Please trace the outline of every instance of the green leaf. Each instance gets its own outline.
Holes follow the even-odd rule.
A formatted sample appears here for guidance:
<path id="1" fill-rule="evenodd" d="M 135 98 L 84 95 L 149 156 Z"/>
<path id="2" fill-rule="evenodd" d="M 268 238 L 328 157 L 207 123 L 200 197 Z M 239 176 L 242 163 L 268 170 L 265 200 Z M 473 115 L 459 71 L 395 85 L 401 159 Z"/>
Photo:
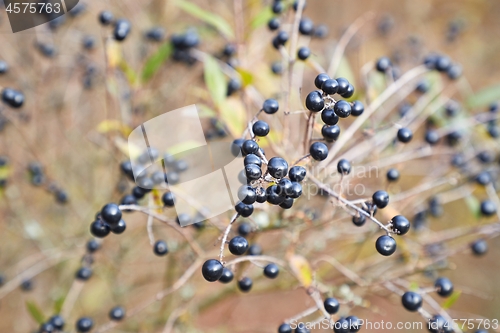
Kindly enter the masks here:
<path id="1" fill-rule="evenodd" d="M 244 87 L 248 86 L 248 85 L 252 84 L 254 79 L 252 74 L 248 71 L 245 70 L 241 68 L 237 68 L 236 70 L 240 75 L 242 79 L 242 83 Z"/>
<path id="2" fill-rule="evenodd" d="M 490 104 L 495 101 L 500 100 L 500 83 L 483 89 L 477 93 L 467 98 L 466 103 L 468 107 L 473 108 L 477 108 L 485 106 Z"/>
<path id="3" fill-rule="evenodd" d="M 252 29 L 256 29 L 266 24 L 270 19 L 274 17 L 274 13 L 272 11 L 270 6 L 265 6 L 265 7 L 260 13 L 255 16 L 251 23 L 251 27 Z"/>
<path id="4" fill-rule="evenodd" d="M 204 79 L 207 87 L 211 95 L 212 99 L 217 106 L 220 106 L 225 99 L 226 98 L 227 88 L 225 77 L 216 59 L 211 56 L 207 55 L 204 60 Z"/>
<path id="5" fill-rule="evenodd" d="M 152 78 L 154 74 L 158 71 L 163 63 L 169 58 L 173 51 L 172 43 L 166 42 L 158 48 L 158 50 L 154 54 L 149 57 L 144 66 L 142 73 L 142 80 L 143 82 L 147 81 Z"/>
<path id="6" fill-rule="evenodd" d="M 467 196 L 466 198 L 465 196 L 465 201 L 467 205 L 467 206 L 473 215 L 476 219 L 480 219 L 481 215 L 480 210 L 480 203 L 478 199 L 476 197 L 472 196 Z"/>
<path id="7" fill-rule="evenodd" d="M 64 296 L 66 295 L 62 295 L 55 300 L 54 305 L 54 313 L 56 314 L 60 314 L 66 297 Z"/>
<path id="8" fill-rule="evenodd" d="M 443 302 L 442 307 L 444 310 L 448 309 L 458 300 L 461 295 L 461 291 L 456 291 Z"/>
<path id="9" fill-rule="evenodd" d="M 217 15 L 213 13 L 206 11 L 194 4 L 185 0 L 176 0 L 175 2 L 178 7 L 189 14 L 197 18 L 202 20 L 208 24 L 216 28 L 217 30 L 228 38 L 234 38 L 234 33 L 231 27 L 224 19 Z"/>
<path id="10" fill-rule="evenodd" d="M 412 282 L 411 281 L 409 290 L 414 291 L 418 291 L 419 287 L 417 283 L 416 282 Z"/>
<path id="11" fill-rule="evenodd" d="M 43 324 L 45 321 L 45 317 L 44 315 L 37 304 L 33 301 L 26 301 L 26 306 L 28 311 L 33 319 L 39 324 Z"/>

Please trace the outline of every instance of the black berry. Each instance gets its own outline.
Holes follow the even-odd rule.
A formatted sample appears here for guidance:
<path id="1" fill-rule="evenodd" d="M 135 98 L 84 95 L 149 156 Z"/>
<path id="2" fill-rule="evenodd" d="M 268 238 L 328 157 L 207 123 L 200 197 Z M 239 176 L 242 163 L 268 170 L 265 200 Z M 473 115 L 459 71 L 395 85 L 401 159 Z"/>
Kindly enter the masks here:
<path id="1" fill-rule="evenodd" d="M 350 104 L 346 101 L 340 100 L 342 101 L 339 101 L 335 104 L 334 109 L 335 113 L 341 118 L 348 118 L 351 113 L 352 109 Z"/>
<path id="2" fill-rule="evenodd" d="M 412 312 L 418 311 L 419 308 L 421 308 L 423 300 L 421 295 L 418 294 L 414 292 L 408 291 L 403 294 L 402 299 L 402 303 L 405 309 Z"/>
<path id="3" fill-rule="evenodd" d="M 477 240 L 471 244 L 471 249 L 473 254 L 479 256 L 486 254 L 488 247 L 487 243 L 484 239 L 481 239 Z"/>
<path id="4" fill-rule="evenodd" d="M 271 264 L 266 265 L 264 269 L 264 275 L 269 278 L 273 279 L 277 277 L 279 273 L 279 269 L 277 265 L 273 263 L 269 263 Z"/>
<path id="5" fill-rule="evenodd" d="M 351 171 L 351 166 L 350 162 L 345 159 L 342 159 L 338 162 L 337 167 L 338 172 L 344 175 L 348 175 Z"/>
<path id="6" fill-rule="evenodd" d="M 157 256 L 163 256 L 167 254 L 168 252 L 168 248 L 166 242 L 162 240 L 157 240 L 159 241 L 156 241 L 153 248 L 154 252 Z"/>
<path id="7" fill-rule="evenodd" d="M 225 267 L 224 266 L 222 274 L 218 281 L 222 283 L 228 283 L 232 281 L 234 277 L 234 276 L 233 272 L 229 269 Z"/>
<path id="8" fill-rule="evenodd" d="M 323 91 L 325 93 L 329 95 L 333 95 L 337 93 L 339 86 L 338 82 L 334 79 L 329 78 L 328 80 L 324 81 L 321 87 L 321 88 Z"/>
<path id="9" fill-rule="evenodd" d="M 398 180 L 399 180 L 400 175 L 399 171 L 393 168 L 392 168 L 390 169 L 389 169 L 386 175 L 388 181 L 390 182 L 394 182 Z"/>
<path id="10" fill-rule="evenodd" d="M 252 129 L 255 135 L 260 137 L 264 137 L 269 133 L 270 129 L 269 125 L 265 122 L 261 120 L 259 120 L 253 124 Z"/>
<path id="11" fill-rule="evenodd" d="M 364 111 L 364 104 L 359 101 L 354 101 L 351 106 L 351 115 L 356 117 L 361 115 Z"/>
<path id="12" fill-rule="evenodd" d="M 329 141 L 333 141 L 337 140 L 340 134 L 340 127 L 337 125 L 330 126 L 328 125 L 324 125 L 322 128 L 321 133 L 325 140 Z"/>
<path id="13" fill-rule="evenodd" d="M 317 112 L 321 111 L 324 107 L 324 102 L 323 97 L 319 91 L 313 91 L 307 95 L 305 103 L 307 109 L 313 112 Z"/>
<path id="14" fill-rule="evenodd" d="M 413 137 L 413 134 L 411 130 L 407 128 L 400 128 L 397 133 L 397 137 L 400 142 L 407 143 L 411 141 Z"/>
<path id="15" fill-rule="evenodd" d="M 321 114 L 321 118 L 324 123 L 328 125 L 335 125 L 338 123 L 339 119 L 339 118 L 333 109 L 324 109 Z"/>
<path id="16" fill-rule="evenodd" d="M 279 108 L 279 103 L 274 99 L 268 99 L 264 101 L 263 108 L 262 108 L 265 113 L 269 114 L 273 114 L 277 112 Z"/>
<path id="17" fill-rule="evenodd" d="M 450 296 L 453 292 L 453 285 L 451 281 L 447 278 L 443 277 L 436 279 L 434 287 L 435 286 L 436 287 L 438 295 L 443 296 L 441 297 L 446 297 Z"/>
<path id="18" fill-rule="evenodd" d="M 493 215 L 496 214 L 497 210 L 497 209 L 494 203 L 490 200 L 485 200 L 481 202 L 480 208 L 481 214 L 488 217 Z"/>
<path id="19" fill-rule="evenodd" d="M 301 182 L 305 178 L 306 174 L 306 170 L 304 167 L 300 166 L 293 166 L 289 171 L 289 176 L 290 180 L 297 182 Z"/>
<path id="20" fill-rule="evenodd" d="M 330 78 L 326 73 L 322 73 L 318 75 L 317 75 L 314 82 L 316 87 L 319 89 L 322 89 L 322 85 L 323 85 L 325 81 L 329 80 Z"/>
<path id="21" fill-rule="evenodd" d="M 117 224 L 120 220 L 122 216 L 122 214 L 118 206 L 119 205 L 117 205 L 113 203 L 109 203 L 104 206 L 101 211 L 101 216 L 103 220 L 107 223 L 111 225 Z"/>
<path id="22" fill-rule="evenodd" d="M 277 157 L 273 157 L 268 161 L 267 170 L 272 177 L 280 179 L 286 176 L 288 172 L 288 164 L 283 158 Z"/>
<path id="23" fill-rule="evenodd" d="M 378 190 L 380 191 L 376 191 L 372 196 L 373 202 L 378 208 L 384 208 L 388 205 L 389 201 L 389 196 L 387 192 L 382 190 Z"/>
<path id="24" fill-rule="evenodd" d="M 337 313 L 340 307 L 340 305 L 337 299 L 330 297 L 328 298 L 326 298 L 324 302 L 324 307 L 325 309 L 329 314 L 333 314 Z"/>
<path id="25" fill-rule="evenodd" d="M 395 240 L 391 237 L 387 235 L 383 235 L 378 238 L 376 242 L 376 248 L 377 250 L 381 255 L 388 256 L 392 255 L 396 250 L 396 244 Z"/>
<path id="26" fill-rule="evenodd" d="M 406 234 L 409 231 L 410 227 L 410 222 L 405 217 L 401 215 L 398 215 L 392 218 L 392 228 L 395 234 L 402 235 Z"/>
<path id="27" fill-rule="evenodd" d="M 248 217 L 251 215 L 252 215 L 254 209 L 253 205 L 248 205 L 241 202 L 240 202 L 236 204 L 235 209 L 239 215 L 240 215 L 243 217 Z"/>
<path id="28" fill-rule="evenodd" d="M 237 236 L 230 240 L 229 245 L 229 250 L 232 254 L 237 255 L 241 255 L 245 253 L 247 251 L 248 247 L 248 242 L 244 237 L 240 236 Z"/>
<path id="29" fill-rule="evenodd" d="M 76 328 L 77 332 L 86 333 L 84 332 L 89 332 L 92 328 L 94 324 L 92 319 L 87 317 L 83 317 L 78 320 L 76 324 Z"/>
<path id="30" fill-rule="evenodd" d="M 122 307 L 118 306 L 111 309 L 108 315 L 111 320 L 118 321 L 122 320 L 125 316 L 125 309 Z"/>
<path id="31" fill-rule="evenodd" d="M 322 161 L 327 158 L 328 154 L 328 148 L 324 143 L 320 142 L 315 142 L 310 146 L 309 153 L 310 153 L 312 158 L 318 161 Z"/>
<path id="32" fill-rule="evenodd" d="M 202 274 L 205 279 L 210 282 L 212 282 L 216 281 L 222 276 L 223 272 L 223 266 L 220 261 L 213 259 L 209 259 L 203 264 L 202 269 Z"/>
<path id="33" fill-rule="evenodd" d="M 162 196 L 162 201 L 165 206 L 169 207 L 173 207 L 175 203 L 175 197 L 173 193 L 171 192 L 165 192 Z"/>
<path id="34" fill-rule="evenodd" d="M 109 225 L 100 220 L 97 220 L 92 223 L 90 227 L 90 231 L 92 235 L 98 238 L 102 238 L 106 236 L 110 233 L 110 229 Z"/>
<path id="35" fill-rule="evenodd" d="M 93 272 L 92 271 L 91 269 L 86 267 L 81 267 L 77 272 L 75 276 L 78 280 L 85 281 L 87 281 L 91 277 Z"/>

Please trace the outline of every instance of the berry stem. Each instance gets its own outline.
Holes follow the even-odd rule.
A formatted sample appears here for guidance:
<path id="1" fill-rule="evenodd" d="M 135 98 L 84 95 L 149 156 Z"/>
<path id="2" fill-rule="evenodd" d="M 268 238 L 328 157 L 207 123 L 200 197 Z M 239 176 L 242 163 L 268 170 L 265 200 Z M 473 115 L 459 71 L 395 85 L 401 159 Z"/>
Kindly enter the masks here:
<path id="1" fill-rule="evenodd" d="M 299 159 L 292 164 L 291 167 L 295 166 L 300 162 L 310 157 L 312 155 L 308 154 L 304 156 Z"/>
<path id="2" fill-rule="evenodd" d="M 219 260 L 222 264 L 223 263 L 223 259 L 224 255 L 223 255 L 226 242 L 230 231 L 233 224 L 239 216 L 239 215 L 237 212 L 232 218 L 229 223 L 224 232 L 223 237 L 221 243 L 219 256 Z"/>

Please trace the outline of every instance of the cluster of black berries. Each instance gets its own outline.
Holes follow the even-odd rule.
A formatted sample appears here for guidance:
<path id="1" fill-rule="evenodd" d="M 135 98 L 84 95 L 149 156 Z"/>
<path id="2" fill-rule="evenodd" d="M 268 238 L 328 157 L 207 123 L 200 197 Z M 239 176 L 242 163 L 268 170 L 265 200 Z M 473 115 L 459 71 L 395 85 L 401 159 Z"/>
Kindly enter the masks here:
<path id="1" fill-rule="evenodd" d="M 57 202 L 63 204 L 67 203 L 69 199 L 67 192 L 54 183 L 52 182 L 47 185 L 47 180 L 45 175 L 43 166 L 37 162 L 31 162 L 28 166 L 28 170 L 31 182 L 35 186 L 41 186 L 46 185 L 45 188 L 49 193 L 53 194 Z"/>
<path id="2" fill-rule="evenodd" d="M 199 45 L 200 41 L 198 34 L 195 29 L 188 29 L 187 31 L 181 34 L 175 34 L 171 36 L 170 40 L 172 45 L 174 49 L 173 54 L 173 60 L 175 61 L 182 62 L 189 65 L 193 65 L 196 61 L 196 60 L 191 53 L 191 49 L 192 49 Z"/>
<path id="3" fill-rule="evenodd" d="M 113 35 L 114 39 L 121 42 L 125 40 L 131 31 L 131 24 L 128 20 L 123 18 L 115 19 L 113 14 L 108 11 L 102 11 L 99 15 L 99 20 L 102 25 L 106 26 L 113 25 Z"/>
<path id="4" fill-rule="evenodd" d="M 448 76 L 449 79 L 455 80 L 461 77 L 463 69 L 461 65 L 453 62 L 449 57 L 445 55 L 435 54 L 431 54 L 425 57 L 424 62 L 425 66 L 430 70 L 435 70 L 439 72 L 444 73 Z"/>
<path id="5" fill-rule="evenodd" d="M 104 238 L 111 232 L 116 234 L 120 234 L 124 232 L 126 228 L 126 224 L 122 217 L 122 213 L 118 205 L 112 203 L 108 203 L 102 208 L 100 212 L 96 214 L 96 220 L 91 224 L 90 229 L 91 234 L 96 237 L 100 238 Z"/>
<path id="6" fill-rule="evenodd" d="M 59 315 L 55 315 L 51 317 L 46 321 L 47 322 L 42 323 L 38 331 L 38 333 L 45 333 L 62 332 L 64 328 L 65 324 L 65 322 L 63 318 Z"/>
<path id="7" fill-rule="evenodd" d="M 488 121 L 486 125 L 486 129 L 490 137 L 494 139 L 500 137 L 500 126 L 499 128 L 497 119 L 493 119 L 493 120 Z M 489 107 L 489 112 L 492 114 L 497 114 L 499 110 L 499 106 L 498 102 L 493 102 Z"/>
<path id="8" fill-rule="evenodd" d="M 94 326 L 94 322 L 92 318 L 88 317 L 83 317 L 79 319 L 78 319 L 75 325 L 75 328 L 78 333 L 86 333 L 91 331 Z M 116 306 L 109 311 L 108 316 L 110 320 L 115 321 L 120 321 L 125 318 L 126 313 L 124 308 L 120 306 Z M 52 332 L 48 332 L 46 333 L 50 333 Z"/>

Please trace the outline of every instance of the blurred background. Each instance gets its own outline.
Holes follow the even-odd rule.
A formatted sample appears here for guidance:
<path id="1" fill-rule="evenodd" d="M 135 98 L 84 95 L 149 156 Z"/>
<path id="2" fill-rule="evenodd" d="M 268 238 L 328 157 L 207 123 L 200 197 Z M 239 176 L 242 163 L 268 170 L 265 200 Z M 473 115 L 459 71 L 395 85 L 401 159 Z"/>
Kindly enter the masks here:
<path id="1" fill-rule="evenodd" d="M 236 32 L 236 40 L 225 40 L 204 23 L 180 10 L 173 0 L 149 0 L 80 1 L 86 8 L 76 15 L 67 15 L 55 28 L 48 24 L 12 35 L 4 7 L 0 11 L 0 59 L 9 64 L 9 71 L 0 77 L 0 86 L 16 88 L 24 92 L 27 101 L 21 110 L 0 109 L 0 156 L 5 156 L 9 163 L 0 172 L 5 182 L 0 189 L 0 270 L 4 284 L 0 289 L 0 332 L 32 332 L 38 327 L 27 304 L 34 304 L 47 317 L 53 315 L 71 290 L 78 295 L 68 313 L 67 326 L 70 332 L 77 318 L 84 315 L 94 317 L 97 327 L 107 322 L 107 311 L 119 303 L 129 309 L 172 284 L 184 271 L 192 260 L 181 238 L 164 225 L 155 225 L 156 237 L 167 240 L 172 253 L 165 257 L 154 257 L 146 233 L 146 216 L 136 213 L 126 214 L 127 230 L 123 235 L 112 235 L 105 239 L 101 250 L 95 254 L 94 276 L 81 287 L 74 287 L 74 275 L 85 252 L 85 243 L 90 237 L 89 226 L 98 210 L 107 202 L 117 202 L 132 186 L 119 171 L 119 163 L 126 159 L 124 133 L 146 120 L 175 108 L 196 103 L 211 106 L 203 80 L 203 64 L 185 65 L 167 59 L 147 81 L 138 79 L 148 60 L 165 45 L 145 40 L 144 33 L 152 27 L 164 27 L 167 42 L 171 35 L 194 27 L 200 35 L 200 50 L 217 55 L 228 41 L 245 45 L 238 57 L 239 66 L 253 73 L 253 85 L 266 97 L 280 96 L 281 78 L 271 72 L 271 64 L 281 59 L 279 53 L 270 46 L 273 35 L 266 27 L 266 11 L 271 2 L 259 0 L 188 0 L 200 7 L 224 18 Z M 403 72 L 421 63 L 423 56 L 431 52 L 445 53 L 463 66 L 465 91 L 475 92 L 500 84 L 500 0 L 355 0 L 308 0 L 304 14 L 318 24 L 325 24 L 329 31 L 326 39 L 313 39 L 310 44 L 314 61 L 326 68 L 337 42 L 348 27 L 361 16 L 373 13 L 346 48 L 346 62 L 339 71 L 360 85 L 361 67 L 385 54 L 397 62 Z M 205 283 L 199 273 L 176 294 L 156 303 L 111 332 L 160 332 L 173 311 L 180 308 L 178 322 L 183 332 L 275 332 L 279 323 L 313 305 L 303 290 L 296 288 L 285 271 L 281 281 L 257 280 L 251 294 L 242 294 L 233 286 Z M 445 273 L 463 293 L 449 311 L 453 317 L 500 319 L 500 287 L 496 280 L 499 270 L 500 240 L 489 240 L 490 252 L 480 259 L 466 252 L 452 257 Z M 403 310 L 398 297 L 385 290 L 375 292 L 352 289 L 364 302 L 349 312 L 371 321 L 424 321 L 421 317 Z M 330 225 L 323 232 L 329 237 L 318 242 L 318 229 L 304 237 L 312 247 L 324 242 L 317 250 L 335 256 L 339 261 L 350 262 L 357 250 L 342 244 L 344 228 Z M 487 222 L 475 219 L 463 202 L 446 205 L 442 219 L 428 221 L 427 232 Z M 102 9 L 132 21 L 132 33 L 124 43 L 105 44 L 111 30 L 100 25 L 97 18 Z M 290 240 L 283 232 L 270 229 L 254 237 L 267 253 L 280 257 Z M 213 227 L 202 234 L 191 231 L 205 250 L 215 252 L 218 233 Z M 312 90 L 316 70 L 305 65 L 301 96 Z M 338 288 L 346 283 L 342 275 L 331 269 L 322 282 Z M 433 278 L 414 277 L 422 286 L 432 286 Z M 34 178 L 36 167 L 43 169 L 43 180 Z M 213 126 L 208 116 L 204 124 L 208 134 Z M 88 49 L 83 46 L 89 37 L 94 46 Z M 303 109 L 298 98 L 292 108 Z M 411 187 L 412 176 L 401 187 Z M 245 109 L 242 114 L 254 114 L 256 110 Z M 425 172 L 425 165 L 419 163 L 418 172 Z M 235 15 L 238 4 L 244 13 Z M 30 285 L 20 286 L 30 276 Z M 327 244 L 335 241 L 335 251 Z M 500 91 L 493 89 L 488 96 Z"/>

